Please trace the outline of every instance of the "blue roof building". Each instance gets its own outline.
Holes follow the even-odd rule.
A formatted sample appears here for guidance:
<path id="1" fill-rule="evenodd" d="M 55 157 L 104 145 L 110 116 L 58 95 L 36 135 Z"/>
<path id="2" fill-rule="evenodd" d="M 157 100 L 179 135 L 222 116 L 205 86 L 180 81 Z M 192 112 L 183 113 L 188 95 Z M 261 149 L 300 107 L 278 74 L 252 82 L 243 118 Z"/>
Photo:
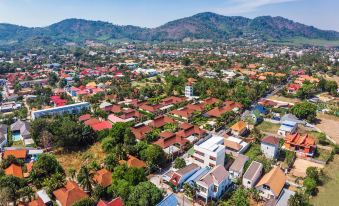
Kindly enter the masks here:
<path id="1" fill-rule="evenodd" d="M 254 108 L 254 112 L 256 110 L 260 112 L 262 114 L 267 114 L 268 112 L 267 108 L 261 105 L 256 105 Z"/>
<path id="2" fill-rule="evenodd" d="M 161 202 L 156 205 L 157 206 L 175 206 L 179 205 L 179 203 L 177 199 L 177 198 L 174 193 L 173 193 L 169 195 L 164 198 Z"/>

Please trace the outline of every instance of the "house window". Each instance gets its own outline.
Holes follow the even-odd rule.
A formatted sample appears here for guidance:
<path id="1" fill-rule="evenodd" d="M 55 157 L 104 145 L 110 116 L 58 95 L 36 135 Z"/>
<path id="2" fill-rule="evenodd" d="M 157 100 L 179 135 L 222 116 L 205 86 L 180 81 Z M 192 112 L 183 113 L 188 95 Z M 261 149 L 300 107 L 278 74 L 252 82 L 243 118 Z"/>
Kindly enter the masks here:
<path id="1" fill-rule="evenodd" d="M 211 163 L 208 165 L 212 168 L 216 166 L 215 165 Z"/>
<path id="2" fill-rule="evenodd" d="M 207 189 L 201 186 L 199 186 L 199 190 L 204 193 L 208 192 L 207 191 Z"/>
<path id="3" fill-rule="evenodd" d="M 210 155 L 210 160 L 214 160 L 215 162 L 216 158 L 212 156 L 211 156 Z"/>
<path id="4" fill-rule="evenodd" d="M 265 190 L 270 190 L 270 187 L 269 186 L 264 184 L 263 187 Z"/>
<path id="5" fill-rule="evenodd" d="M 214 192 L 217 192 L 218 190 L 218 186 L 214 185 Z"/>
<path id="6" fill-rule="evenodd" d="M 251 181 L 247 181 L 247 184 L 251 184 Z"/>
<path id="7" fill-rule="evenodd" d="M 204 153 L 198 151 L 194 152 L 201 156 L 204 156 Z"/>

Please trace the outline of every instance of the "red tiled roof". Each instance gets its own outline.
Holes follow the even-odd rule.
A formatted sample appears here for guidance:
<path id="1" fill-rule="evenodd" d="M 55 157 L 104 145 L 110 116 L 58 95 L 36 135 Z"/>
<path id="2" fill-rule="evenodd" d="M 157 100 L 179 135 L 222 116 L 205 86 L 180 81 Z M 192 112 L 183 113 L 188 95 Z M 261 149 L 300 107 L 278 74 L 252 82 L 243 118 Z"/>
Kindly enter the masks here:
<path id="1" fill-rule="evenodd" d="M 100 200 L 97 205 L 98 206 L 124 206 L 122 199 L 119 197 L 116 198 L 109 202 L 103 201 L 105 200 Z"/>
<path id="2" fill-rule="evenodd" d="M 266 136 L 268 137 L 264 137 L 261 141 L 261 142 L 273 145 L 278 145 L 279 143 L 279 139 L 277 137 L 271 136 Z"/>
<path id="3" fill-rule="evenodd" d="M 27 154 L 27 150 L 25 149 L 19 149 L 17 150 L 5 150 L 3 154 L 3 157 L 6 158 L 11 155 L 19 159 L 25 159 Z"/>
<path id="4" fill-rule="evenodd" d="M 156 117 L 151 123 L 148 124 L 152 127 L 156 128 L 160 128 L 164 126 L 165 124 L 170 123 L 176 124 L 176 121 L 173 119 L 169 117 L 165 116 L 158 116 L 160 117 Z"/>
<path id="5" fill-rule="evenodd" d="M 108 121 L 101 121 L 103 122 L 99 122 L 95 124 L 90 125 L 94 131 L 101 131 L 106 129 L 110 129 L 112 128 L 112 124 Z"/>
<path id="6" fill-rule="evenodd" d="M 95 124 L 100 123 L 100 120 L 95 118 L 92 118 L 87 120 L 83 123 L 86 125 L 90 126 Z"/>
<path id="7" fill-rule="evenodd" d="M 103 187 L 107 187 L 111 185 L 112 183 L 112 173 L 106 169 L 102 169 L 98 171 L 97 171 L 94 176 L 93 179 L 95 182 Z"/>
<path id="8" fill-rule="evenodd" d="M 127 159 L 128 157 L 127 161 L 123 160 L 120 160 L 119 163 L 122 164 L 127 164 L 128 167 L 133 167 L 142 168 L 146 167 L 146 165 L 144 161 L 140 160 L 137 158 L 131 155 L 128 155 Z"/>
<path id="9" fill-rule="evenodd" d="M 146 134 L 152 131 L 152 127 L 151 129 L 150 127 L 146 125 L 142 125 L 138 127 L 132 127 L 131 130 L 133 134 L 134 134 L 136 138 L 140 140 L 144 139 Z"/>
<path id="10" fill-rule="evenodd" d="M 171 111 L 170 113 L 181 117 L 187 118 L 187 119 L 191 117 L 193 114 L 195 110 L 187 108 L 186 106 L 185 108 Z"/>
<path id="11" fill-rule="evenodd" d="M 37 199 L 32 201 L 28 203 L 28 206 L 45 206 L 44 202 L 40 199 L 42 198 L 37 198 Z"/>
<path id="12" fill-rule="evenodd" d="M 4 170 L 5 174 L 7 175 L 11 175 L 19 178 L 23 178 L 23 174 L 22 169 L 21 167 L 14 164 L 11 164 L 9 167 Z"/>
<path id="13" fill-rule="evenodd" d="M 316 145 L 315 141 L 313 137 L 307 134 L 303 136 L 301 134 L 297 133 L 295 134 L 290 134 L 285 137 L 285 143 L 290 144 L 291 144 L 307 148 L 311 147 L 316 146 Z"/>
<path id="14" fill-rule="evenodd" d="M 90 119 L 91 117 L 91 115 L 89 114 L 85 114 L 79 117 L 79 121 L 85 121 Z"/>
<path id="15" fill-rule="evenodd" d="M 64 188 L 61 188 L 53 192 L 54 195 L 59 202 L 60 202 L 61 206 L 72 206 L 75 202 L 79 201 L 88 197 L 88 195 L 82 190 L 80 188 L 75 182 L 71 181 L 67 181 L 67 182 Z"/>

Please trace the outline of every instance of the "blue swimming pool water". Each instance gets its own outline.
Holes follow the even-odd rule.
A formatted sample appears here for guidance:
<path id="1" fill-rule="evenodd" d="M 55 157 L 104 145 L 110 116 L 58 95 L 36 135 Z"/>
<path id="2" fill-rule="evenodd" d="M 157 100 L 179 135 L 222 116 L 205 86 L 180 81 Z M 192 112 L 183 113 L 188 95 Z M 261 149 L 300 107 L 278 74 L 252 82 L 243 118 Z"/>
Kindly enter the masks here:
<path id="1" fill-rule="evenodd" d="M 20 133 L 13 133 L 12 135 L 13 141 L 18 141 L 22 140 L 22 137 Z"/>

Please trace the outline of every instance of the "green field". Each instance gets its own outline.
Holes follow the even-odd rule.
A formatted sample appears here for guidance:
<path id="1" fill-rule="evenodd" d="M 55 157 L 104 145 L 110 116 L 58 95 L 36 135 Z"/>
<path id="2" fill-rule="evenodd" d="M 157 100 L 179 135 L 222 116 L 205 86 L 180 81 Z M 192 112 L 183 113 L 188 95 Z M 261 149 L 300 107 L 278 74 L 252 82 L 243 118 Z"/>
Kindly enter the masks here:
<path id="1" fill-rule="evenodd" d="M 279 129 L 280 125 L 278 124 L 271 123 L 271 122 L 264 121 L 258 125 L 257 128 L 258 129 L 263 132 L 271 133 L 276 134 Z"/>
<path id="2" fill-rule="evenodd" d="M 297 37 L 295 38 L 291 38 L 284 41 L 280 41 L 278 42 L 274 41 L 271 43 L 276 44 L 293 45 L 297 45 L 301 46 L 304 45 L 321 46 L 339 46 L 339 42 L 338 40 L 334 41 L 332 41 L 321 39 L 310 39 L 301 37 Z"/>
<path id="3" fill-rule="evenodd" d="M 339 187 L 339 155 L 336 155 L 333 160 L 333 161 L 328 164 L 323 170 L 325 174 L 326 177 L 323 185 L 318 187 L 319 188 L 319 192 L 317 196 L 311 199 L 311 203 L 316 206 L 335 206 L 339 205 L 338 201 Z"/>

